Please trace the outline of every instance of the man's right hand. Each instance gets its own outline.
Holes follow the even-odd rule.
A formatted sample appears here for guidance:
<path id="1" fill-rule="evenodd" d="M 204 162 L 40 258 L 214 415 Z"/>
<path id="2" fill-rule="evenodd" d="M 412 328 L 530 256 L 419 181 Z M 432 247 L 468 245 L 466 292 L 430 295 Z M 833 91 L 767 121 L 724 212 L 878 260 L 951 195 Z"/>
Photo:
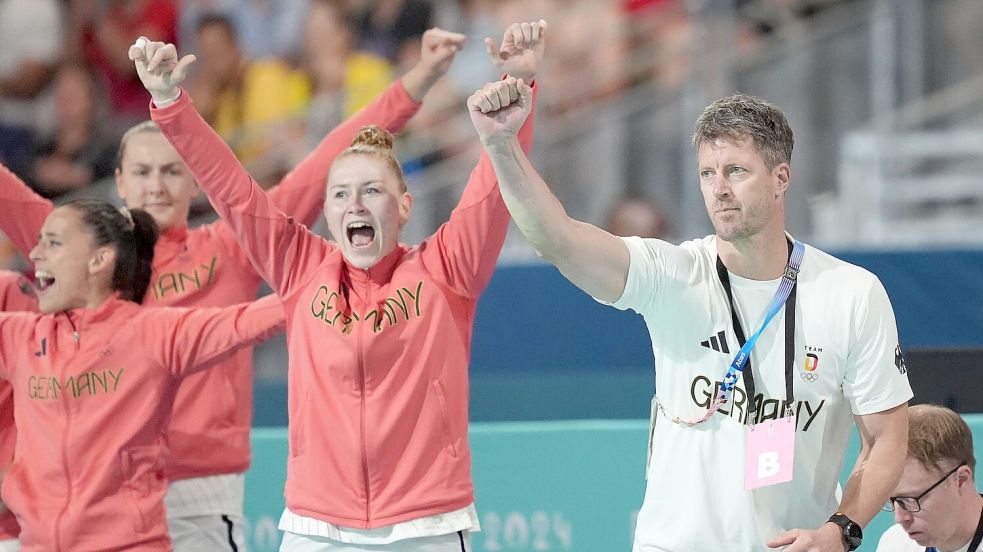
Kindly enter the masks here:
<path id="1" fill-rule="evenodd" d="M 144 86 L 158 105 L 175 100 L 179 94 L 179 84 L 186 78 L 189 67 L 195 62 L 196 58 L 192 53 L 179 59 L 176 48 L 173 44 L 151 41 L 141 36 L 128 50 L 128 58 L 134 62 L 139 78 Z"/>
<path id="2" fill-rule="evenodd" d="M 521 78 L 509 77 L 503 80 L 487 84 L 469 97 L 467 104 L 471 118 L 481 141 L 485 146 L 504 143 L 517 137 L 519 130 L 531 111 L 533 91 Z"/>

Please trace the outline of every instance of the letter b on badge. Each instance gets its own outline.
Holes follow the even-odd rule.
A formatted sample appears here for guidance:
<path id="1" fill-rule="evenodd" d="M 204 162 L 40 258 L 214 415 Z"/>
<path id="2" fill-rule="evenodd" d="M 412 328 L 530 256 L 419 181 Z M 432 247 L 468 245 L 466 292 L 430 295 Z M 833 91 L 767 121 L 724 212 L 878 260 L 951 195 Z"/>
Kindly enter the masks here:
<path id="1" fill-rule="evenodd" d="M 758 479 L 765 479 L 775 476 L 780 470 L 779 454 L 774 451 L 768 451 L 758 454 L 757 471 L 757 475 Z"/>
<path id="2" fill-rule="evenodd" d="M 746 436 L 745 479 L 745 489 L 750 490 L 760 487 L 790 481 L 793 475 L 794 443 L 795 435 L 795 418 L 790 416 L 777 420 L 771 420 L 747 429 Z"/>

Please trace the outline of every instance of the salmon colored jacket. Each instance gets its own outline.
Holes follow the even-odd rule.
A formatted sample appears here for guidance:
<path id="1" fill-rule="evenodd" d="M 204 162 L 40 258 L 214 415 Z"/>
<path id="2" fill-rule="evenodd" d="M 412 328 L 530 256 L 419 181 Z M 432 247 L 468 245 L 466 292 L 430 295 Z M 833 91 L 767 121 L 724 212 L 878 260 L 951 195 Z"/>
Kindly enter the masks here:
<path id="1" fill-rule="evenodd" d="M 280 300 L 271 295 L 252 303 L 212 309 L 148 308 L 113 296 L 95 309 L 75 309 L 51 315 L 27 313 L 0 313 L 0 375 L 13 386 L 17 433 L 14 461 L 3 482 L 2 497 L 21 525 L 20 539 L 23 552 L 141 550 L 171 550 L 163 502 L 167 481 L 164 471 L 166 433 L 180 378 L 216 364 L 240 348 L 253 344 L 283 329 Z"/>
<path id="2" fill-rule="evenodd" d="M 30 281 L 19 273 L 8 271 L 0 271 L 0 312 L 37 312 L 37 304 Z M 5 468 L 13 462 L 16 437 L 13 409 L 13 389 L 7 381 L 0 381 L 0 468 Z M 0 541 L 16 539 L 21 531 L 14 515 L 9 509 L 4 509 L 0 514 Z"/>
<path id="3" fill-rule="evenodd" d="M 246 471 L 250 462 L 250 431 L 252 420 L 253 371 L 252 348 L 244 348 L 215 369 L 191 376 L 178 392 L 170 431 L 171 455 L 166 466 L 170 480 Z M 143 304 L 152 306 L 219 307 L 256 299 L 262 280 L 243 253 L 228 225 L 222 221 L 190 229 L 182 227 L 163 232 L 155 248 L 151 285 Z M 348 147 L 362 125 L 375 124 L 397 133 L 421 106 L 409 96 L 401 82 L 397 81 L 361 111 L 332 131 L 310 155 L 269 192 L 269 196 L 278 207 L 304 224 L 311 225 L 321 213 L 328 170 L 335 157 Z M 9 170 L 0 165 L 0 230 L 8 235 L 25 257 L 36 242 L 43 222 L 53 208 L 51 202 L 37 195 Z"/>
<path id="4" fill-rule="evenodd" d="M 152 106 L 152 116 L 185 161 L 221 217 L 231 226 L 250 261 L 283 301 L 287 313 L 289 444 L 286 504 L 292 512 L 348 527 L 374 528 L 459 509 L 474 502 L 468 441 L 468 366 L 476 302 L 492 275 L 511 218 L 499 191 L 493 167 L 484 152 L 448 222 L 417 247 L 401 246 L 366 271 L 347 264 L 339 249 L 282 212 L 242 168 L 229 148 L 196 112 L 186 91 L 174 104 L 160 109 Z M 532 142 L 532 114 L 518 135 L 526 152 Z"/>

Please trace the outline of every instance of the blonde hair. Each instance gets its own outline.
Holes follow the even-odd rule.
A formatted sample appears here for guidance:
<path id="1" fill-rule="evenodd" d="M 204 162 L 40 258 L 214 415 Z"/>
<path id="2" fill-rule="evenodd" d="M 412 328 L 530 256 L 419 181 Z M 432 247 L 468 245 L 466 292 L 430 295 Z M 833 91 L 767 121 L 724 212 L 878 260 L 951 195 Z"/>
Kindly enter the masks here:
<path id="1" fill-rule="evenodd" d="M 400 186 L 400 191 L 405 192 L 406 186 L 402 169 L 393 152 L 394 136 L 388 131 L 376 125 L 369 125 L 361 128 L 349 147 L 342 151 L 337 158 L 355 155 L 365 155 L 374 156 L 384 161 L 396 176 Z"/>
<path id="2" fill-rule="evenodd" d="M 162 134 L 162 132 L 157 124 L 151 120 L 146 120 L 129 128 L 123 135 L 120 141 L 120 145 L 117 152 L 116 161 L 116 168 L 122 171 L 122 163 L 127 143 L 132 135 L 146 133 L 153 133 Z"/>
<path id="3" fill-rule="evenodd" d="M 927 469 L 933 468 L 939 471 L 946 471 L 959 464 L 966 463 L 975 474 L 975 460 L 972 433 L 966 423 L 956 412 L 942 406 L 926 404 L 913 406 L 908 409 L 909 421 L 908 456 L 915 459 Z"/>

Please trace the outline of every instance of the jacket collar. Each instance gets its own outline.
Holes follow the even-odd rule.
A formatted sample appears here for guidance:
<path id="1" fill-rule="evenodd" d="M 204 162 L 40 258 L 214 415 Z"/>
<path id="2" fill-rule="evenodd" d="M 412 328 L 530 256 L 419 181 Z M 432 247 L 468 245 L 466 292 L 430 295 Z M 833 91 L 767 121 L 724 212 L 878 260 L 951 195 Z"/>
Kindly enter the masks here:
<path id="1" fill-rule="evenodd" d="M 121 308 L 130 302 L 121 298 L 119 292 L 110 296 L 101 304 L 94 308 L 83 308 L 71 309 L 65 312 L 66 316 L 76 329 L 80 329 L 83 325 L 88 326 L 105 320 L 109 318 Z"/>
<path id="2" fill-rule="evenodd" d="M 348 275 L 352 283 L 364 283 L 371 282 L 377 284 L 384 284 L 390 281 L 395 268 L 406 253 L 407 247 L 399 243 L 396 248 L 389 254 L 381 259 L 374 265 L 366 269 L 361 269 L 350 264 L 346 258 L 344 261 L 344 270 Z"/>

